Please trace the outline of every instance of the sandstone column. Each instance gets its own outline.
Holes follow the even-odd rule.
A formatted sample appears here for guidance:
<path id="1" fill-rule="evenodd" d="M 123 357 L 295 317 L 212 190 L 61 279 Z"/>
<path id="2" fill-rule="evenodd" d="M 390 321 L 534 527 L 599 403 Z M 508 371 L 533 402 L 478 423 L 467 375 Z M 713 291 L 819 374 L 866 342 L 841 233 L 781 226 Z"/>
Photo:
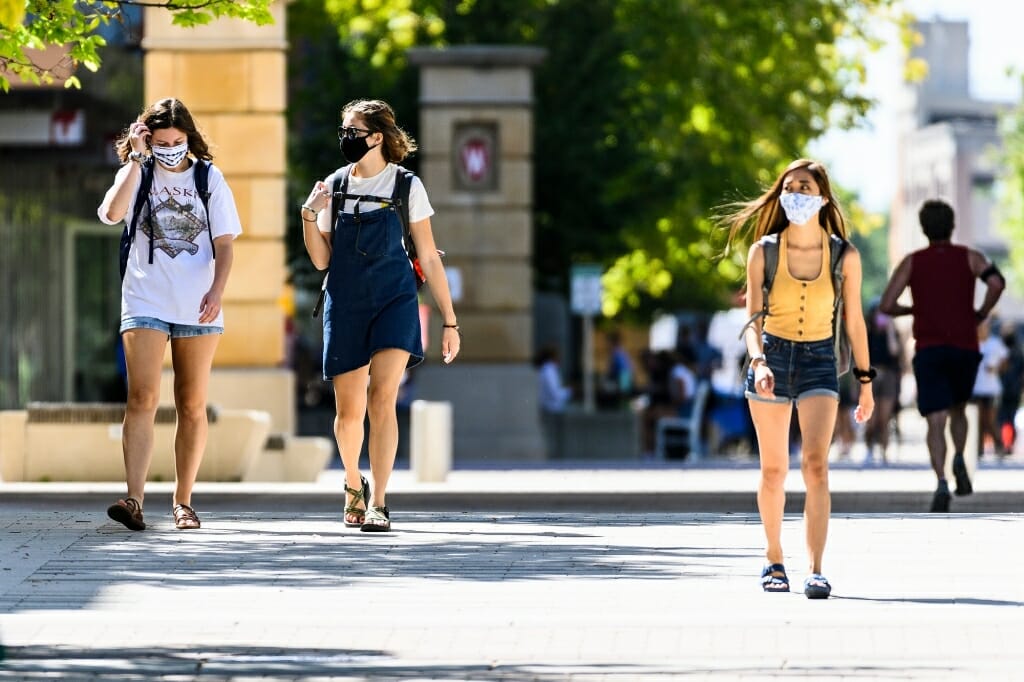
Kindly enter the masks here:
<path id="1" fill-rule="evenodd" d="M 467 46 L 441 49 L 416 48 L 410 51 L 410 61 L 421 68 L 419 168 L 436 213 L 432 221 L 438 246 L 447 252 L 446 263 L 460 282 L 461 298 L 455 304 L 465 343 L 456 364 L 444 367 L 439 361 L 440 320 L 431 315 L 427 362 L 415 372 L 416 397 L 452 401 L 455 460 L 492 458 L 498 460 L 542 458 L 544 448 L 539 429 L 536 374 L 532 367 L 532 208 L 533 68 L 545 58 L 542 48 L 501 46 Z"/>
<path id="2" fill-rule="evenodd" d="M 262 409 L 271 413 L 274 432 L 294 432 L 294 381 L 291 371 L 281 367 L 284 356 L 283 313 L 278 303 L 285 278 L 285 247 L 286 71 L 285 2 L 272 5 L 275 22 L 264 27 L 232 18 L 185 30 L 171 25 L 171 14 L 161 9 L 146 9 L 143 45 L 146 105 L 169 95 L 184 101 L 210 141 L 215 164 L 224 172 L 238 205 L 244 234 L 235 243 L 234 264 L 225 297 L 225 333 L 216 354 L 209 403 L 223 406 Z M 162 400 L 170 402 L 170 385 L 165 375 Z"/>

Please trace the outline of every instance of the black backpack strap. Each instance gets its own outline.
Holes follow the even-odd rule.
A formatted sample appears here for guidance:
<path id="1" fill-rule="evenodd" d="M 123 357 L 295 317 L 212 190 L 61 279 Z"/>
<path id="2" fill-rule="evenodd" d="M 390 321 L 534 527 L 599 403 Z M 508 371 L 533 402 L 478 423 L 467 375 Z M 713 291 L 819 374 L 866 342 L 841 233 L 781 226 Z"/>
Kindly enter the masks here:
<path id="1" fill-rule="evenodd" d="M 209 210 L 209 199 L 211 195 L 209 188 L 209 179 L 211 162 L 199 158 L 194 171 L 194 182 L 196 190 L 203 204 L 206 215 L 208 227 L 208 232 L 213 258 L 216 259 L 216 252 L 212 232 L 212 221 Z"/>
<path id="2" fill-rule="evenodd" d="M 337 222 L 343 211 L 351 165 L 347 165 L 335 171 L 332 183 L 332 192 L 327 209 L 335 212 L 330 224 L 330 242 L 333 258 L 334 236 Z M 321 312 L 325 299 L 329 273 L 330 263 L 328 263 L 317 300 L 312 311 L 312 317 L 317 318 Z M 335 210 L 335 201 L 341 202 Z"/>
<path id="3" fill-rule="evenodd" d="M 153 166 L 154 162 L 152 158 L 149 158 L 141 164 L 141 177 L 134 201 L 131 219 L 126 224 L 121 237 L 119 259 L 120 273 L 123 281 L 125 275 L 131 244 L 135 241 L 139 219 L 145 206 L 151 214 L 149 199 L 149 194 L 152 186 L 154 174 Z M 152 262 L 152 243 L 150 249 L 150 262 Z"/>
<path id="4" fill-rule="evenodd" d="M 764 235 L 758 242 L 762 247 L 764 262 L 764 272 L 762 286 L 762 310 L 754 314 L 746 323 L 740 332 L 739 337 L 741 340 L 747 328 L 759 320 L 768 316 L 769 307 L 768 302 L 771 289 L 773 285 L 778 265 L 779 253 L 779 233 Z"/>
<path id="5" fill-rule="evenodd" d="M 850 347 L 843 322 L 844 312 L 843 285 L 845 279 L 842 270 L 843 257 L 850 242 L 834 234 L 830 234 L 829 240 L 830 258 L 830 265 L 834 294 L 833 317 L 833 335 L 837 372 L 841 376 L 848 371 L 851 364 L 851 354 Z"/>
<path id="6" fill-rule="evenodd" d="M 415 260 L 416 256 L 416 248 L 411 236 L 411 229 L 409 207 L 412 181 L 415 174 L 402 166 L 398 166 L 392 200 L 393 204 L 397 207 L 399 216 L 402 223 L 405 246 L 410 259 Z"/>

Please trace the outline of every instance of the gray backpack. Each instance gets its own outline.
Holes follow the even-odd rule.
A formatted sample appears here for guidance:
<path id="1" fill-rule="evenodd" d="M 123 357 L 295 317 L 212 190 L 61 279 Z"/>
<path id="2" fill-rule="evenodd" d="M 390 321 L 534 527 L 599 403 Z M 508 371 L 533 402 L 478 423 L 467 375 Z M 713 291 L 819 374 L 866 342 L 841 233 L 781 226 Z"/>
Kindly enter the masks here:
<path id="1" fill-rule="evenodd" d="M 832 326 L 837 372 L 839 377 L 848 372 L 851 366 L 851 353 L 849 341 L 843 322 L 844 309 L 842 288 L 844 277 L 842 273 L 842 260 L 849 242 L 832 233 L 829 239 L 830 267 L 835 295 L 833 310 Z M 762 245 L 765 269 L 762 287 L 762 310 L 754 315 L 748 322 L 744 329 L 755 321 L 768 315 L 768 300 L 778 266 L 779 252 L 779 235 L 776 233 L 763 236 L 758 242 Z"/>

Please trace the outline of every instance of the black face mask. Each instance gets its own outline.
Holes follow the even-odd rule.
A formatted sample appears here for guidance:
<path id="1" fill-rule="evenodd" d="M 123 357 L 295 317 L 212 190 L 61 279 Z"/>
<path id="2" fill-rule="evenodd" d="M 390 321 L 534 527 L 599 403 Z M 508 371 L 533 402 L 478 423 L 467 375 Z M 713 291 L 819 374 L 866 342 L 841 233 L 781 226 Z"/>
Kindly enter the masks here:
<path id="1" fill-rule="evenodd" d="M 355 138 L 345 136 L 340 141 L 340 148 L 345 159 L 350 163 L 356 163 L 363 158 L 368 151 L 373 147 L 368 146 L 367 136 Z"/>

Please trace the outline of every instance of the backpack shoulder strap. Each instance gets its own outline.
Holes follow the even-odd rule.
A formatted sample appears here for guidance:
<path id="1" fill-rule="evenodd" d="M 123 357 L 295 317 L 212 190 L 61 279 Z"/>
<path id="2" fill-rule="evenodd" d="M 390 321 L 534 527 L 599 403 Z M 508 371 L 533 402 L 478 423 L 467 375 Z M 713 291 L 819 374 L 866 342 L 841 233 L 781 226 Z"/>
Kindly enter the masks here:
<path id="1" fill-rule="evenodd" d="M 764 258 L 764 275 L 762 288 L 766 291 L 770 291 L 773 285 L 778 266 L 780 244 L 779 233 L 766 235 L 758 241 L 762 246 L 762 250 Z"/>
<path id="2" fill-rule="evenodd" d="M 844 278 L 842 271 L 842 266 L 843 258 L 849 242 L 834 234 L 831 234 L 829 239 L 830 259 L 830 267 L 834 290 L 834 294 L 837 300 L 842 299 L 842 285 Z"/>
<path id="3" fill-rule="evenodd" d="M 769 309 L 768 300 L 778 266 L 779 246 L 779 233 L 765 235 L 756 242 L 761 245 L 764 261 L 764 272 L 762 284 L 762 309 L 751 317 L 742 328 L 738 338 L 742 340 L 746 329 L 760 319 L 767 317 Z"/>
<path id="4" fill-rule="evenodd" d="M 416 174 L 401 166 L 397 166 L 397 171 L 393 193 L 392 202 L 398 207 L 398 213 L 402 223 L 404 239 L 407 251 L 411 259 L 416 257 L 415 246 L 411 238 L 411 231 L 409 205 L 412 181 Z"/>
<path id="5" fill-rule="evenodd" d="M 211 195 L 209 188 L 209 177 L 212 164 L 209 160 L 197 159 L 194 171 L 194 184 L 197 192 L 203 204 L 207 219 L 208 231 L 213 258 L 216 258 L 216 250 L 213 239 L 212 230 L 212 220 L 209 210 L 209 199 Z"/>
<path id="6" fill-rule="evenodd" d="M 153 166 L 154 161 L 150 157 L 141 166 L 141 176 L 140 183 L 135 198 L 132 216 L 130 222 L 126 227 L 128 231 L 130 241 L 134 241 L 138 220 L 143 208 L 148 202 L 149 194 L 152 184 L 154 175 Z"/>
<path id="7" fill-rule="evenodd" d="M 351 164 L 339 168 L 335 171 L 332 186 L 332 192 L 329 207 L 332 212 L 331 228 L 332 240 L 338 213 L 344 208 L 345 193 L 347 192 Z M 341 200 L 341 205 L 336 209 L 333 202 Z"/>

